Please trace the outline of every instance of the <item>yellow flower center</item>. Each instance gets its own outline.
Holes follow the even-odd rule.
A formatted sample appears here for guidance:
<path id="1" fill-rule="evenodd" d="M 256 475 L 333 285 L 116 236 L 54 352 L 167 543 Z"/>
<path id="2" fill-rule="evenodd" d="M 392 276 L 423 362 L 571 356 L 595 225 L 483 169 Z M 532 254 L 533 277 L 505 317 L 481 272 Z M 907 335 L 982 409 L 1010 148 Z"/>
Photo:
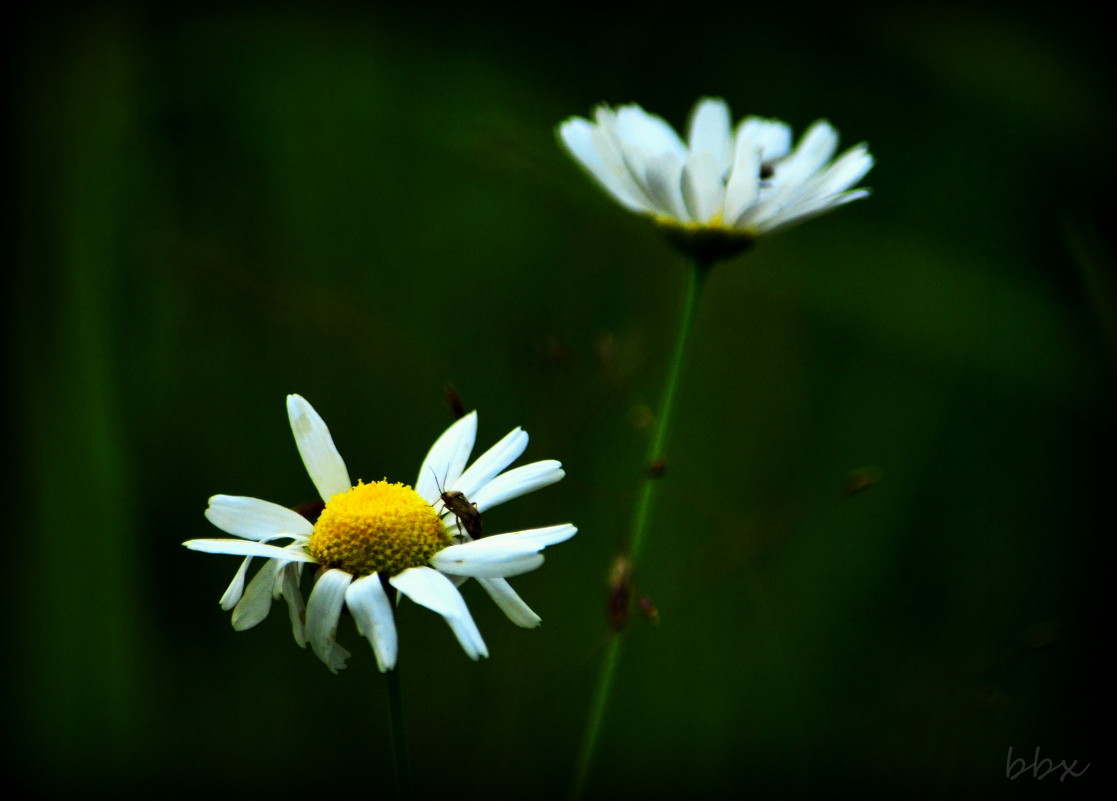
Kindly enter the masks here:
<path id="1" fill-rule="evenodd" d="M 307 546 L 308 551 L 322 566 L 340 569 L 356 577 L 382 572 L 394 575 L 408 568 L 426 565 L 434 554 L 452 543 L 438 513 L 408 485 L 380 481 L 368 484 L 362 483 L 329 499 L 317 520 Z"/>

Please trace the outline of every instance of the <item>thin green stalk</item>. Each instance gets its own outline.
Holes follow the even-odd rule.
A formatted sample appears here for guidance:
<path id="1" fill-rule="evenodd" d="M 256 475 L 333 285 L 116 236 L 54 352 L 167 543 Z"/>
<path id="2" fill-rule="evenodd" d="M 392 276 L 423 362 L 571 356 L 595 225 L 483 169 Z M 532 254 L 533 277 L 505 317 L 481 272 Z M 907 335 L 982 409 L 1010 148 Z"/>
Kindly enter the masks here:
<path id="1" fill-rule="evenodd" d="M 650 445 L 646 464 L 651 471 L 665 467 L 666 442 L 677 398 L 683 366 L 688 349 L 700 294 L 711 265 L 707 262 L 695 261 L 688 271 L 686 289 L 676 341 L 667 375 L 654 434 Z M 623 630 L 616 625 L 608 643 L 591 706 L 570 793 L 571 800 L 581 798 L 594 757 L 612 690 L 620 654 Z M 634 511 L 633 522 L 628 542 L 618 558 L 625 566 L 618 581 L 627 582 L 629 571 L 637 562 L 644 545 L 652 500 L 657 482 L 653 477 L 643 483 Z M 622 619 L 626 613 L 629 600 L 629 586 L 619 587 L 625 607 L 621 614 Z"/>
<path id="2" fill-rule="evenodd" d="M 404 723 L 402 696 L 398 668 L 386 671 L 391 738 L 394 762 L 397 797 L 402 801 L 407 801 L 413 797 Z"/>
<path id="3" fill-rule="evenodd" d="M 646 464 L 650 470 L 654 466 L 664 467 L 667 437 L 677 398 L 681 375 L 697 310 L 698 301 L 710 264 L 696 261 L 688 271 L 686 289 L 678 332 L 664 388 L 654 437 L 649 448 Z M 628 550 L 629 558 L 633 564 L 638 560 L 645 538 L 652 497 L 659 481 L 649 480 L 644 482 L 634 513 L 634 518 Z"/>

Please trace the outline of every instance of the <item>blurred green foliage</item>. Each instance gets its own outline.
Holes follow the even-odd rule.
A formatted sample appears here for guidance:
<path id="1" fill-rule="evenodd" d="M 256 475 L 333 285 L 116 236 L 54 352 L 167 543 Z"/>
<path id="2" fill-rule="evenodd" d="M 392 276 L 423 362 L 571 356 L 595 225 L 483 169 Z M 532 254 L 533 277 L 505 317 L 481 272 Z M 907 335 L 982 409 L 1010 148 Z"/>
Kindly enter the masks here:
<path id="1" fill-rule="evenodd" d="M 207 496 L 222 491 L 296 504 L 313 496 L 286 425 L 284 395 L 299 391 L 324 415 L 355 478 L 411 481 L 430 442 L 451 421 L 446 386 L 480 412 L 479 452 L 518 424 L 533 436 L 525 459 L 560 458 L 567 480 L 490 514 L 488 531 L 574 521 L 581 532 L 515 585 L 545 620 L 537 631 L 516 630 L 474 585 L 465 594 L 493 656 L 471 664 L 435 614 L 400 606 L 401 671 L 420 793 L 545 798 L 564 795 L 605 639 L 605 576 L 628 522 L 680 297 L 682 270 L 648 223 L 611 204 L 555 145 L 553 126 L 602 102 L 637 102 L 680 126 L 698 95 L 723 95 L 736 113 L 782 117 L 800 130 L 821 115 L 876 154 L 872 197 L 770 240 L 714 273 L 705 296 L 638 590 L 656 604 L 661 622 L 633 621 L 590 795 L 838 793 L 1016 795 L 1036 779 L 1005 780 L 1006 749 L 1093 764 L 1077 787 L 1102 781 L 1111 694 L 1101 656 L 1111 517 L 1104 463 L 1112 451 L 1115 283 L 1098 211 L 1112 192 L 1114 116 L 1103 26 L 1071 8 L 922 5 L 819 12 L 731 6 L 715 15 L 660 1 L 635 10 L 547 11 L 542 21 L 485 10 L 345 4 L 161 8 L 104 3 L 56 14 L 29 10 L 13 46 L 16 268 L 6 307 L 16 455 L 14 714 L 17 762 L 43 792 L 161 787 L 267 793 L 321 788 L 391 792 L 384 681 L 351 627 L 341 629 L 352 666 L 337 678 L 291 642 L 284 613 L 237 634 L 216 604 L 238 560 L 186 552 L 181 541 L 214 534 L 202 516 Z"/>

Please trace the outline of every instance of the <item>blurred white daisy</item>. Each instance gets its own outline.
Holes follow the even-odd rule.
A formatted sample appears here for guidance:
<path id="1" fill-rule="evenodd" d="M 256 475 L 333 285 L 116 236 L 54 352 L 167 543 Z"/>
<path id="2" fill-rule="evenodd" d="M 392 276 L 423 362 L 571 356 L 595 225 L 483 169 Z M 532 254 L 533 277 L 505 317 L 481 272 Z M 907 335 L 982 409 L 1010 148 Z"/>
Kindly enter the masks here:
<path id="1" fill-rule="evenodd" d="M 286 598 L 296 641 L 303 647 L 309 642 L 317 656 L 336 674 L 350 655 L 335 639 L 342 608 L 348 608 L 360 633 L 370 641 L 381 672 L 394 668 L 397 658 L 397 634 L 392 604 L 397 592 L 443 616 L 467 654 L 474 660 L 489 653 L 457 586 L 474 577 L 513 622 L 529 629 L 541 620 L 515 593 L 505 578 L 533 570 L 543 563 L 542 549 L 573 537 L 577 528 L 568 524 L 472 539 L 442 502 L 442 493 L 460 492 L 481 513 L 501 503 L 556 482 L 565 475 L 558 461 L 544 460 L 503 472 L 525 450 L 529 435 L 517 427 L 465 469 L 476 438 L 476 412 L 459 419 L 437 439 L 424 460 L 415 487 L 384 481 L 353 484 L 323 420 L 302 396 L 287 397 L 288 415 L 301 458 L 325 505 L 315 523 L 291 509 L 255 498 L 218 495 L 211 498 L 205 516 L 217 527 L 242 539 L 198 539 L 183 543 L 192 550 L 246 557 L 220 602 L 238 631 L 254 626 L 268 615 L 273 598 Z M 304 605 L 298 583 L 304 562 L 320 566 L 309 601 Z M 260 556 L 266 561 L 246 588 L 245 578 L 251 560 Z"/>
<path id="2" fill-rule="evenodd" d="M 874 160 L 862 143 L 833 160 L 839 136 L 826 120 L 814 123 L 793 149 L 790 127 L 781 121 L 748 116 L 733 129 L 727 104 L 719 98 L 702 98 L 692 112 L 686 142 L 661 117 L 647 113 L 638 104 L 596 108 L 593 121 L 573 116 L 560 125 L 557 134 L 569 152 L 609 194 L 629 210 L 650 215 L 671 233 L 740 251 L 756 237 L 791 225 L 870 194 L 868 189 L 851 189 L 871 168 Z"/>

